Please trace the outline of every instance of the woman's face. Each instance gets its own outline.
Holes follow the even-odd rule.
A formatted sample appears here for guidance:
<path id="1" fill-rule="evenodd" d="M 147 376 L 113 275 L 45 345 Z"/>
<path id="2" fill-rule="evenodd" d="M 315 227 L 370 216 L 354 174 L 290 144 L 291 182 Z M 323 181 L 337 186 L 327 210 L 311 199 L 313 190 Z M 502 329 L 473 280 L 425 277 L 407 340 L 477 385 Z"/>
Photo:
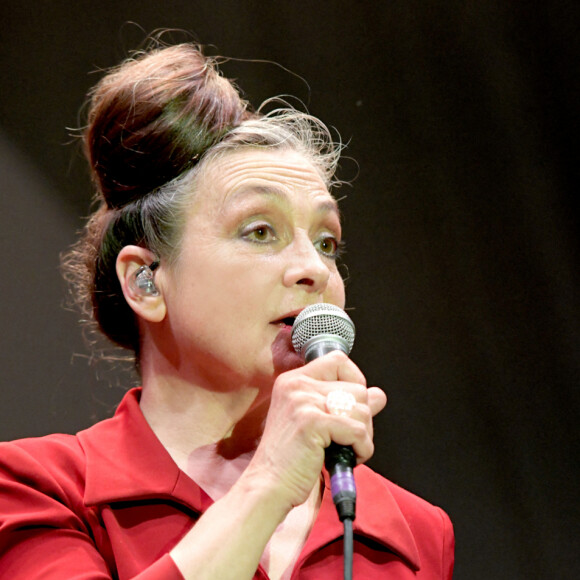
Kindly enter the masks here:
<path id="1" fill-rule="evenodd" d="M 293 318 L 304 308 L 312 303 L 327 302 L 344 308 L 344 286 L 336 264 L 337 247 L 341 236 L 340 220 L 336 204 L 314 166 L 301 154 L 291 151 L 244 149 L 209 162 L 200 175 L 188 215 L 178 259 L 165 275 L 164 296 L 168 308 L 164 324 L 171 336 L 171 347 L 166 355 L 181 375 L 210 389 L 231 390 L 244 386 L 268 387 L 279 373 L 303 364 L 292 349 L 290 335 Z"/>

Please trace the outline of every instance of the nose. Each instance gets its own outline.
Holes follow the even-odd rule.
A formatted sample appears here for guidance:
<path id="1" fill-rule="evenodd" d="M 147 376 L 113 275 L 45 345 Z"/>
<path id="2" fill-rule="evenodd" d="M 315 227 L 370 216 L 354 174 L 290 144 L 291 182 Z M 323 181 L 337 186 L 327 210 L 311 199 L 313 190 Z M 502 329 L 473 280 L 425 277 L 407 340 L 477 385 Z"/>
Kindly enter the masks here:
<path id="1" fill-rule="evenodd" d="M 289 288 L 295 285 L 301 285 L 307 292 L 316 293 L 321 293 L 326 289 L 331 274 L 329 266 L 314 246 L 308 235 L 296 236 L 293 241 L 286 249 L 288 253 L 288 262 L 285 269 L 283 282 L 285 286 Z"/>

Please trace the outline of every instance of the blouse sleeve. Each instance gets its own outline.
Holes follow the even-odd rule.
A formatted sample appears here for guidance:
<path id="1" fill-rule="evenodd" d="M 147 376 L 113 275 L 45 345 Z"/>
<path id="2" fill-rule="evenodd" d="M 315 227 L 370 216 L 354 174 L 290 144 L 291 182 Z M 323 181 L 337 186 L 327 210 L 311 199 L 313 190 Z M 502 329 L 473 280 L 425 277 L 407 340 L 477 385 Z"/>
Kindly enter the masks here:
<path id="1" fill-rule="evenodd" d="M 455 538 L 452 524 L 450 519 L 446 512 L 438 508 L 442 521 L 443 532 L 442 553 L 442 580 L 452 580 L 453 575 L 454 563 Z"/>
<path id="2" fill-rule="evenodd" d="M 97 512 L 83 504 L 83 475 L 64 437 L 59 448 L 51 445 L 40 454 L 38 448 L 31 454 L 25 445 L 14 443 L 0 443 L 0 577 L 15 580 L 63 580 L 103 580 L 117 578 L 114 560 L 105 529 L 99 524 Z M 133 580 L 184 580 L 170 556 L 167 554 L 136 576 Z"/>

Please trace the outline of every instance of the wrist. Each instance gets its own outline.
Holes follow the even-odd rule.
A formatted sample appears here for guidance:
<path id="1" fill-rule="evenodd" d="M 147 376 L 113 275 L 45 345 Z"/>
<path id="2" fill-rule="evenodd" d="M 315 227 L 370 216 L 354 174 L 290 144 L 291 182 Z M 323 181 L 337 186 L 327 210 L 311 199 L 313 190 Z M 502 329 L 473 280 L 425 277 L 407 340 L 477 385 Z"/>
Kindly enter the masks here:
<path id="1" fill-rule="evenodd" d="M 294 506 L 278 480 L 271 473 L 264 469 L 257 469 L 251 463 L 230 491 L 235 500 L 246 502 L 253 513 L 261 514 L 263 512 L 265 516 L 275 528 L 279 525 Z"/>
<path id="2" fill-rule="evenodd" d="M 267 543 L 278 526 L 285 518 L 289 509 L 267 477 L 264 477 L 250 469 L 248 474 L 244 473 L 226 494 L 210 506 L 180 543 L 171 551 L 170 555 L 186 580 L 212 580 L 216 578 L 228 579 L 252 578 Z"/>

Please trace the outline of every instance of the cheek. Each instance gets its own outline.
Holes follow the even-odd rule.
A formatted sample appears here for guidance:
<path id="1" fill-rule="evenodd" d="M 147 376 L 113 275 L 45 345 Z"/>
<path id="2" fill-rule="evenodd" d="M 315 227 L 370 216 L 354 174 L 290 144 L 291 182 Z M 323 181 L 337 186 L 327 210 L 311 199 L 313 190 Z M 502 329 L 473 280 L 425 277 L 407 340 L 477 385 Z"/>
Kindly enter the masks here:
<path id="1" fill-rule="evenodd" d="M 326 291 L 324 293 L 324 301 L 338 306 L 344 309 L 346 300 L 344 281 L 338 272 L 336 272 L 331 275 Z"/>
<path id="2" fill-rule="evenodd" d="M 243 259 L 243 255 L 237 259 L 231 259 L 236 254 L 232 251 L 225 255 L 215 254 L 202 262 L 198 261 L 194 270 L 185 282 L 180 299 L 182 304 L 186 295 L 191 301 L 189 307 L 200 311 L 198 315 L 205 319 L 213 317 L 215 325 L 236 325 L 244 322 L 246 318 L 255 315 L 257 309 L 261 310 L 265 305 L 265 300 L 271 291 L 271 269 L 259 261 Z"/>

